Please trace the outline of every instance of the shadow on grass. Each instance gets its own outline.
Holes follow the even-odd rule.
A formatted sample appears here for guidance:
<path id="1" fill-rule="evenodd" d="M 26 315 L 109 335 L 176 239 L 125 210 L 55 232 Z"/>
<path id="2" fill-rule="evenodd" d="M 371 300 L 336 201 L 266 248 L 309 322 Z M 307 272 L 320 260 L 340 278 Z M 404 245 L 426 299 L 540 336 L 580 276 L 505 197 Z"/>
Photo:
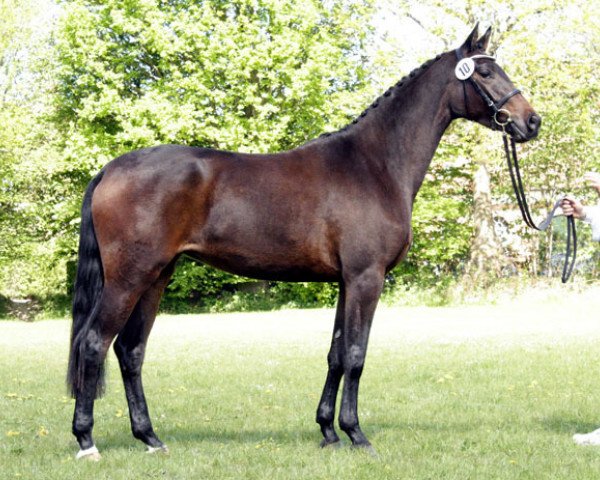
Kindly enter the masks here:
<path id="1" fill-rule="evenodd" d="M 540 422 L 546 430 L 564 434 L 585 433 L 598 429 L 600 426 L 600 415 L 596 421 L 592 422 L 585 421 L 580 418 L 576 418 L 565 415 L 555 415 L 542 419 Z"/>
<path id="2" fill-rule="evenodd" d="M 321 437 L 318 428 L 314 429 L 305 428 L 299 429 L 273 429 L 233 430 L 229 429 L 221 430 L 217 428 L 207 429 L 199 425 L 190 424 L 189 426 L 157 429 L 158 436 L 168 445 L 175 443 L 185 446 L 198 444 L 204 442 L 219 444 L 223 443 L 245 445 L 253 445 L 266 442 L 282 445 L 294 446 L 300 444 L 313 444 L 318 447 Z M 102 441 L 105 450 L 133 447 L 137 445 L 141 447 L 142 443 L 138 440 L 128 431 L 107 433 Z"/>
<path id="3" fill-rule="evenodd" d="M 276 429 L 260 428 L 235 430 L 231 428 L 222 429 L 217 425 L 205 426 L 200 423 L 196 424 L 190 422 L 183 427 L 167 426 L 156 429 L 158 435 L 167 445 L 176 444 L 183 446 L 192 446 L 205 442 L 217 444 L 244 445 L 254 445 L 266 443 L 292 447 L 301 445 L 318 447 L 322 439 L 318 425 L 308 422 L 302 427 L 293 426 Z M 363 429 L 368 438 L 375 441 L 380 434 L 393 433 L 401 435 L 411 435 L 417 432 L 437 432 L 441 434 L 461 432 L 465 433 L 477 429 L 478 425 L 464 422 L 424 423 L 413 422 L 400 424 L 383 422 L 367 424 Z M 140 447 L 145 448 L 128 430 L 107 433 L 102 441 L 105 450 Z M 351 444 L 350 439 L 337 427 L 342 444 L 347 446 Z M 268 419 L 263 423 L 268 424 Z"/>

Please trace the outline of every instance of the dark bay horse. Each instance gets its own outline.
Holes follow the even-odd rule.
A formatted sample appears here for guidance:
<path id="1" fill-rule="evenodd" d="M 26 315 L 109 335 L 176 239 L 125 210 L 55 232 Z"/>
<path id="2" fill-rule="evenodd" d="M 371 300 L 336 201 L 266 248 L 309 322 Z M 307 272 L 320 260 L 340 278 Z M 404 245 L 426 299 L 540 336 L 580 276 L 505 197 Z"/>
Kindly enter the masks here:
<path id="1" fill-rule="evenodd" d="M 413 202 L 444 131 L 454 118 L 466 118 L 494 128 L 494 115 L 478 88 L 492 99 L 504 98 L 503 112 L 508 118 L 507 131 L 519 142 L 536 137 L 541 120 L 486 50 L 491 30 L 478 39 L 477 26 L 461 47 L 428 61 L 379 97 L 359 118 L 338 132 L 328 134 L 290 151 L 265 155 L 245 154 L 182 146 L 167 145 L 130 152 L 108 163 L 89 184 L 83 202 L 68 381 L 76 402 L 72 429 L 80 447 L 78 458 L 99 459 L 92 437 L 94 399 L 103 391 L 103 363 L 113 339 L 125 387 L 133 434 L 153 451 L 166 449 L 153 430 L 140 378 L 145 349 L 163 291 L 179 256 L 184 253 L 223 270 L 260 279 L 294 281 L 338 281 L 339 295 L 328 362 L 328 373 L 316 417 L 323 435 L 322 447 L 340 442 L 334 426 L 336 396 L 343 376 L 344 380 L 338 424 L 356 447 L 371 447 L 359 424 L 357 408 L 359 382 L 363 368 L 371 323 L 387 272 L 405 257 L 411 243 L 411 217 Z M 471 83 L 463 82 L 455 72 L 459 59 L 475 56 Z"/>

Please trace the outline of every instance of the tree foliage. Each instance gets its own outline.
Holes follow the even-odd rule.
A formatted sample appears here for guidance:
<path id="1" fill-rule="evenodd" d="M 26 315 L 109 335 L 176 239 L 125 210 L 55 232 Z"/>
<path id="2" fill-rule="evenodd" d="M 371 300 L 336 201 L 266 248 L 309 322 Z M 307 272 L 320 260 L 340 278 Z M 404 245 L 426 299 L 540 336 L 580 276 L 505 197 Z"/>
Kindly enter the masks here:
<path id="1" fill-rule="evenodd" d="M 65 3 L 54 38 L 52 109 L 46 120 L 58 134 L 47 147 L 58 154 L 45 164 L 44 188 L 52 200 L 37 206 L 44 219 L 43 230 L 54 242 L 54 254 L 62 268 L 75 260 L 79 207 L 85 185 L 109 159 L 132 149 L 159 144 L 172 143 L 255 152 L 277 151 L 299 145 L 323 132 L 347 123 L 370 97 L 365 54 L 371 30 L 367 23 L 372 8 L 368 0 L 349 0 L 340 2 L 263 0 L 211 1 L 165 1 L 125 0 L 97 1 L 76 0 Z M 172 295 L 186 297 L 194 289 L 210 295 L 223 284 L 240 282 L 235 277 L 188 262 L 177 274 L 171 286 Z"/>
<path id="2" fill-rule="evenodd" d="M 49 98 L 50 77 L 55 71 L 44 68 L 53 49 L 47 36 L 52 18 L 52 5 L 50 0 L 24 0 L 17 2 L 0 0 L 0 15 L 3 19 L 0 25 L 0 293 L 11 296 L 20 296 L 33 293 L 42 296 L 58 291 L 64 287 L 64 277 L 55 266 L 60 262 L 55 255 L 54 245 L 56 241 L 51 228 L 54 205 L 59 201 L 55 195 L 49 195 L 53 186 L 46 182 L 48 175 L 47 161 L 56 153 L 49 147 L 53 134 L 53 128 L 45 119 Z"/>
<path id="3" fill-rule="evenodd" d="M 423 61 L 460 44 L 477 19 L 494 26 L 492 45 L 498 60 L 544 118 L 539 140 L 519 147 L 530 203 L 540 214 L 559 194 L 569 191 L 585 197 L 578 180 L 584 171 L 599 169 L 598 150 L 599 83 L 596 75 L 600 30 L 594 25 L 600 9 L 597 2 L 534 0 L 526 3 L 500 0 L 376 2 L 372 0 L 200 0 L 67 0 L 56 6 L 52 0 L 21 0 L 15 8 L 10 1 L 0 0 L 0 185 L 0 293 L 11 296 L 66 294 L 75 260 L 80 203 L 86 183 L 110 159 L 132 149 L 164 143 L 175 143 L 244 151 L 267 152 L 285 150 L 347 123 L 381 91 Z M 515 209 L 498 135 L 462 120 L 452 125 L 443 139 L 416 202 L 413 214 L 414 243 L 406 261 L 393 272 L 397 283 L 437 284 L 463 274 L 468 258 L 479 243 L 474 224 L 482 215 L 472 216 L 476 202 L 474 173 L 482 163 L 490 173 L 491 193 L 489 216 L 495 220 L 505 257 L 514 263 L 512 270 L 548 274 L 565 229 L 559 226 L 545 238 L 526 230 L 513 214 Z M 191 263 L 182 264 L 169 288 L 172 301 L 218 295 L 244 280 Z M 279 303 L 332 304 L 336 290 L 329 285 L 281 284 L 269 290 Z M 40 26 L 39 2 L 58 19 L 53 29 Z M 583 260 L 594 258 L 591 245 L 583 243 Z"/>

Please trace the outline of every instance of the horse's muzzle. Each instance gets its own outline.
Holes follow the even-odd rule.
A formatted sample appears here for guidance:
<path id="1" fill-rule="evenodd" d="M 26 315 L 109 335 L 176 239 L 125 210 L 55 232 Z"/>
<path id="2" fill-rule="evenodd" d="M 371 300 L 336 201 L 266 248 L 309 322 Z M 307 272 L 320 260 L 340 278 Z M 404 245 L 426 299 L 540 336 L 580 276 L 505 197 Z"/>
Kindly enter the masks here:
<path id="1" fill-rule="evenodd" d="M 529 116 L 527 123 L 527 133 L 530 139 L 534 138 L 538 135 L 539 129 L 541 125 L 541 117 L 534 112 Z"/>
<path id="2" fill-rule="evenodd" d="M 508 133 L 514 138 L 516 142 L 522 143 L 533 139 L 537 137 L 541 123 L 541 117 L 534 112 L 532 112 L 528 117 L 526 122 L 512 120 L 507 127 Z"/>

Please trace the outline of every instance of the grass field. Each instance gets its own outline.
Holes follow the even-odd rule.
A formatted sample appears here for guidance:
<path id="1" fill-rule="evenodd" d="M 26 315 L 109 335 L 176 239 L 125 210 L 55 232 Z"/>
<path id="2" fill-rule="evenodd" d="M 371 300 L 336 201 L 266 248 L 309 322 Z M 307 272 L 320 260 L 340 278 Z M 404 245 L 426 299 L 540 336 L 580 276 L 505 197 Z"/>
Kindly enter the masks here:
<path id="1" fill-rule="evenodd" d="M 171 449 L 170 455 L 150 456 L 131 435 L 125 399 L 114 355 L 110 358 L 107 396 L 96 404 L 95 439 L 104 459 L 99 463 L 75 462 L 76 444 L 69 430 L 74 401 L 66 397 L 64 381 L 69 324 L 65 319 L 32 323 L 0 322 L 0 478 L 39 479 L 334 479 L 591 479 L 600 476 L 600 448 L 575 446 L 571 435 L 600 427 L 600 291 L 591 290 L 564 296 L 542 295 L 492 306 L 444 308 L 380 309 L 375 320 L 361 391 L 359 410 L 362 426 L 379 453 L 378 459 L 346 447 L 339 450 L 319 450 L 320 433 L 313 417 L 324 378 L 333 312 L 324 310 L 288 311 L 270 313 L 159 317 L 151 338 L 145 368 L 145 384 L 156 431 Z"/>

